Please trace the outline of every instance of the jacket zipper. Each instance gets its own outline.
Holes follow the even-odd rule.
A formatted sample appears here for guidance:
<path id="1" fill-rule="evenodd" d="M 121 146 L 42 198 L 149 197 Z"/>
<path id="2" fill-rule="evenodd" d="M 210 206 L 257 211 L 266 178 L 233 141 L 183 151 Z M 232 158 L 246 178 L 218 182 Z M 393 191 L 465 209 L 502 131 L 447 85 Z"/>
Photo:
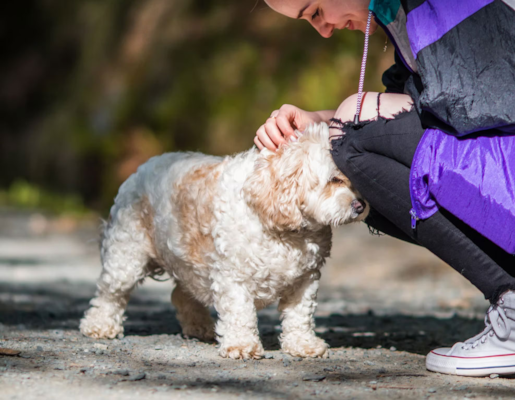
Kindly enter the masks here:
<path id="1" fill-rule="evenodd" d="M 419 219 L 419 218 L 416 213 L 416 212 L 413 207 L 409 212 L 411 216 L 411 228 L 414 230 L 416 230 L 417 222 Z"/>
<path id="2" fill-rule="evenodd" d="M 392 35 L 386 26 L 376 17 L 374 13 L 373 13 L 376 21 L 382 28 L 385 32 L 394 46 L 398 50 L 397 54 L 398 54 L 401 60 L 407 69 L 413 74 L 415 73 L 410 66 L 409 66 L 404 57 L 401 50 L 398 47 Z M 410 213 L 411 219 L 411 228 L 416 231 L 417 223 L 419 219 L 414 208 L 412 208 L 409 213 Z"/>
<path id="3" fill-rule="evenodd" d="M 394 46 L 396 50 L 399 49 L 397 53 L 405 66 L 413 75 L 415 73 L 406 61 L 401 51 L 398 47 L 392 35 L 389 30 L 375 15 L 375 13 L 373 13 L 375 21 L 380 25 L 387 35 Z M 409 211 L 411 218 L 411 228 L 416 231 L 417 223 L 419 219 L 414 208 Z"/>

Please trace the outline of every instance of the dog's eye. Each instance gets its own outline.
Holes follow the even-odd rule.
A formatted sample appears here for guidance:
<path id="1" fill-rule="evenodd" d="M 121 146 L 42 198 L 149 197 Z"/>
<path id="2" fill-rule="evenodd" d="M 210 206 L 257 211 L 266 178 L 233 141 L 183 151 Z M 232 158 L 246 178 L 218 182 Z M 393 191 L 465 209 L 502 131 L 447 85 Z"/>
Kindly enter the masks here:
<path id="1" fill-rule="evenodd" d="M 343 179 L 342 179 L 338 177 L 333 177 L 331 180 L 332 183 L 336 183 L 340 184 L 344 183 Z"/>

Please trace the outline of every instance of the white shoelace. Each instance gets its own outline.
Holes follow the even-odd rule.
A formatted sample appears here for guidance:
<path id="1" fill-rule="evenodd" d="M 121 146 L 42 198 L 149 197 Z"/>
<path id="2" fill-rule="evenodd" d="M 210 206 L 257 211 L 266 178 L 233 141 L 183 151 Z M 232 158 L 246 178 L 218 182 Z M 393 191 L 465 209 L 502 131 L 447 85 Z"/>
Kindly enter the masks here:
<path id="1" fill-rule="evenodd" d="M 485 343 L 488 337 L 492 337 L 495 335 L 502 340 L 508 339 L 511 330 L 510 330 L 505 311 L 499 304 L 494 306 L 490 306 L 485 316 L 485 322 L 486 328 L 478 335 L 466 341 L 462 348 L 466 350 L 473 349 L 479 345 Z M 501 299 L 500 304 L 504 303 Z"/>

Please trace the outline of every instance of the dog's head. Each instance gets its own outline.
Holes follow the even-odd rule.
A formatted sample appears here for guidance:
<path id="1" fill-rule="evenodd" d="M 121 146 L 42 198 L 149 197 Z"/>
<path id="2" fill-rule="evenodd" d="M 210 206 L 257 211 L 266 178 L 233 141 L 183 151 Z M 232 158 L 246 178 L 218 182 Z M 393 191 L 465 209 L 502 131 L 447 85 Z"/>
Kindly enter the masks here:
<path id="1" fill-rule="evenodd" d="M 245 182 L 244 191 L 247 203 L 256 211 L 264 225 L 273 230 L 296 230 L 324 225 L 338 225 L 363 220 L 368 213 L 369 208 L 348 179 L 336 166 L 330 154 L 329 130 L 326 123 L 309 126 L 296 141 L 280 147 L 276 153 L 264 149 L 259 155 L 253 173 Z"/>

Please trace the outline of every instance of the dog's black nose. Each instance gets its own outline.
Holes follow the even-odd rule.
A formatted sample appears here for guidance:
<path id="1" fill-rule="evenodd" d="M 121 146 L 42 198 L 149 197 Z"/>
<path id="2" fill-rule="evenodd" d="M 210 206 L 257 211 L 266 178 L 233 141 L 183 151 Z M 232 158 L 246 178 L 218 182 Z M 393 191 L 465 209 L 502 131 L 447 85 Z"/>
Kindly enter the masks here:
<path id="1" fill-rule="evenodd" d="M 366 203 L 362 200 L 360 199 L 356 199 L 351 202 L 351 206 L 357 214 L 359 214 L 363 213 L 366 207 Z"/>

